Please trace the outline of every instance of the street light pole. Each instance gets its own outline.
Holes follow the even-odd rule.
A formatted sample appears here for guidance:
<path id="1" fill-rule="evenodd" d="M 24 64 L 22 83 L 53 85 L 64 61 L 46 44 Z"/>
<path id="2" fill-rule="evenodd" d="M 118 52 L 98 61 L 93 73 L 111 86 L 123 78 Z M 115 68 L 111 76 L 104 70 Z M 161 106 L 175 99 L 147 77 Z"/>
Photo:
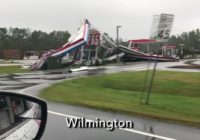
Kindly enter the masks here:
<path id="1" fill-rule="evenodd" d="M 119 53 L 119 28 L 123 26 L 116 26 L 116 31 L 117 39 L 116 37 L 117 49 L 117 62 L 120 62 Z"/>

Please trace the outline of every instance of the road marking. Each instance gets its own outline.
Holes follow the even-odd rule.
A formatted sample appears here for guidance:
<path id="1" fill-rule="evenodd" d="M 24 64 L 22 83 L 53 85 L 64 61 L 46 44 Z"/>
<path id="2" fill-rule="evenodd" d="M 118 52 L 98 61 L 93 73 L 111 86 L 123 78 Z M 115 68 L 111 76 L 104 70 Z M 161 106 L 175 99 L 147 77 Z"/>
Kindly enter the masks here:
<path id="1" fill-rule="evenodd" d="M 70 116 L 72 115 L 67 115 L 65 114 L 52 111 L 49 111 L 48 109 L 48 113 L 60 116 L 74 118 L 78 118 L 80 117 Z"/>
<path id="2" fill-rule="evenodd" d="M 121 130 L 134 133 L 146 136 L 157 138 L 165 140 L 175 140 L 177 139 L 161 136 L 145 132 L 139 131 L 134 129 L 120 128 L 119 129 Z M 74 116 L 61 113 L 52 111 L 48 111 L 48 113 L 59 116 L 73 118 L 80 118 L 75 116 Z M 91 121 L 93 120 L 86 119 L 86 120 Z"/>
<path id="3" fill-rule="evenodd" d="M 139 131 L 134 129 L 120 128 L 119 129 L 126 131 L 135 133 L 147 136 L 152 137 L 153 137 L 165 140 L 177 140 L 172 138 L 171 138 L 157 135 L 145 132 Z"/>

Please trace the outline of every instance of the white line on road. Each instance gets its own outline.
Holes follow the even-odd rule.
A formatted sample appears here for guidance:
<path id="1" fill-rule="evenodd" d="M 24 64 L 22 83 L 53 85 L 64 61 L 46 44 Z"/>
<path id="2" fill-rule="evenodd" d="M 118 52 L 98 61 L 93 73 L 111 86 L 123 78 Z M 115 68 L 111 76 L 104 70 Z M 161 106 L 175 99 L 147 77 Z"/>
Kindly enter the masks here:
<path id="1" fill-rule="evenodd" d="M 121 130 L 134 133 L 146 136 L 157 138 L 165 140 L 177 140 L 172 138 L 171 138 L 157 135 L 149 133 L 136 130 L 132 129 L 122 128 L 118 128 Z M 61 113 L 52 111 L 48 111 L 48 113 L 59 116 L 67 117 L 74 118 L 80 118 L 75 116 L 74 116 Z M 86 120 L 91 121 L 93 120 L 86 119 Z"/>
<path id="2" fill-rule="evenodd" d="M 172 138 L 171 138 L 157 135 L 149 133 L 136 130 L 132 129 L 122 128 L 118 128 L 125 131 L 126 131 L 135 133 L 147 136 L 152 137 L 153 137 L 165 140 L 177 140 Z"/>

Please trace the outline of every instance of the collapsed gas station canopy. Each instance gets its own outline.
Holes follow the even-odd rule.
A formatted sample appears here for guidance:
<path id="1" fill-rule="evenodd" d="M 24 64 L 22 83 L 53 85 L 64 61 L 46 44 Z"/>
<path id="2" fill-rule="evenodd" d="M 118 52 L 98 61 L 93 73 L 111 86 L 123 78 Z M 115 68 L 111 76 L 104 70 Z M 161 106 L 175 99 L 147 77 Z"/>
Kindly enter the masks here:
<path id="1" fill-rule="evenodd" d="M 153 43 L 158 42 L 158 41 L 150 39 L 138 39 L 134 40 L 130 40 L 127 42 L 132 43 L 142 44 L 145 43 Z"/>

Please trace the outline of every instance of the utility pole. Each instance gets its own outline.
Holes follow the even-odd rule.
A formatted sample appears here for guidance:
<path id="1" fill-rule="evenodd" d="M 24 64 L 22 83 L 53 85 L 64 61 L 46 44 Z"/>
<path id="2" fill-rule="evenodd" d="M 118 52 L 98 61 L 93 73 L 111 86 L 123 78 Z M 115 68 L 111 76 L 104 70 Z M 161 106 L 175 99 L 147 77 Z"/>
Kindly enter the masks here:
<path id="1" fill-rule="evenodd" d="M 117 49 L 117 63 L 120 62 L 119 53 L 119 28 L 123 26 L 116 26 L 116 33 L 117 39 L 116 37 Z"/>

